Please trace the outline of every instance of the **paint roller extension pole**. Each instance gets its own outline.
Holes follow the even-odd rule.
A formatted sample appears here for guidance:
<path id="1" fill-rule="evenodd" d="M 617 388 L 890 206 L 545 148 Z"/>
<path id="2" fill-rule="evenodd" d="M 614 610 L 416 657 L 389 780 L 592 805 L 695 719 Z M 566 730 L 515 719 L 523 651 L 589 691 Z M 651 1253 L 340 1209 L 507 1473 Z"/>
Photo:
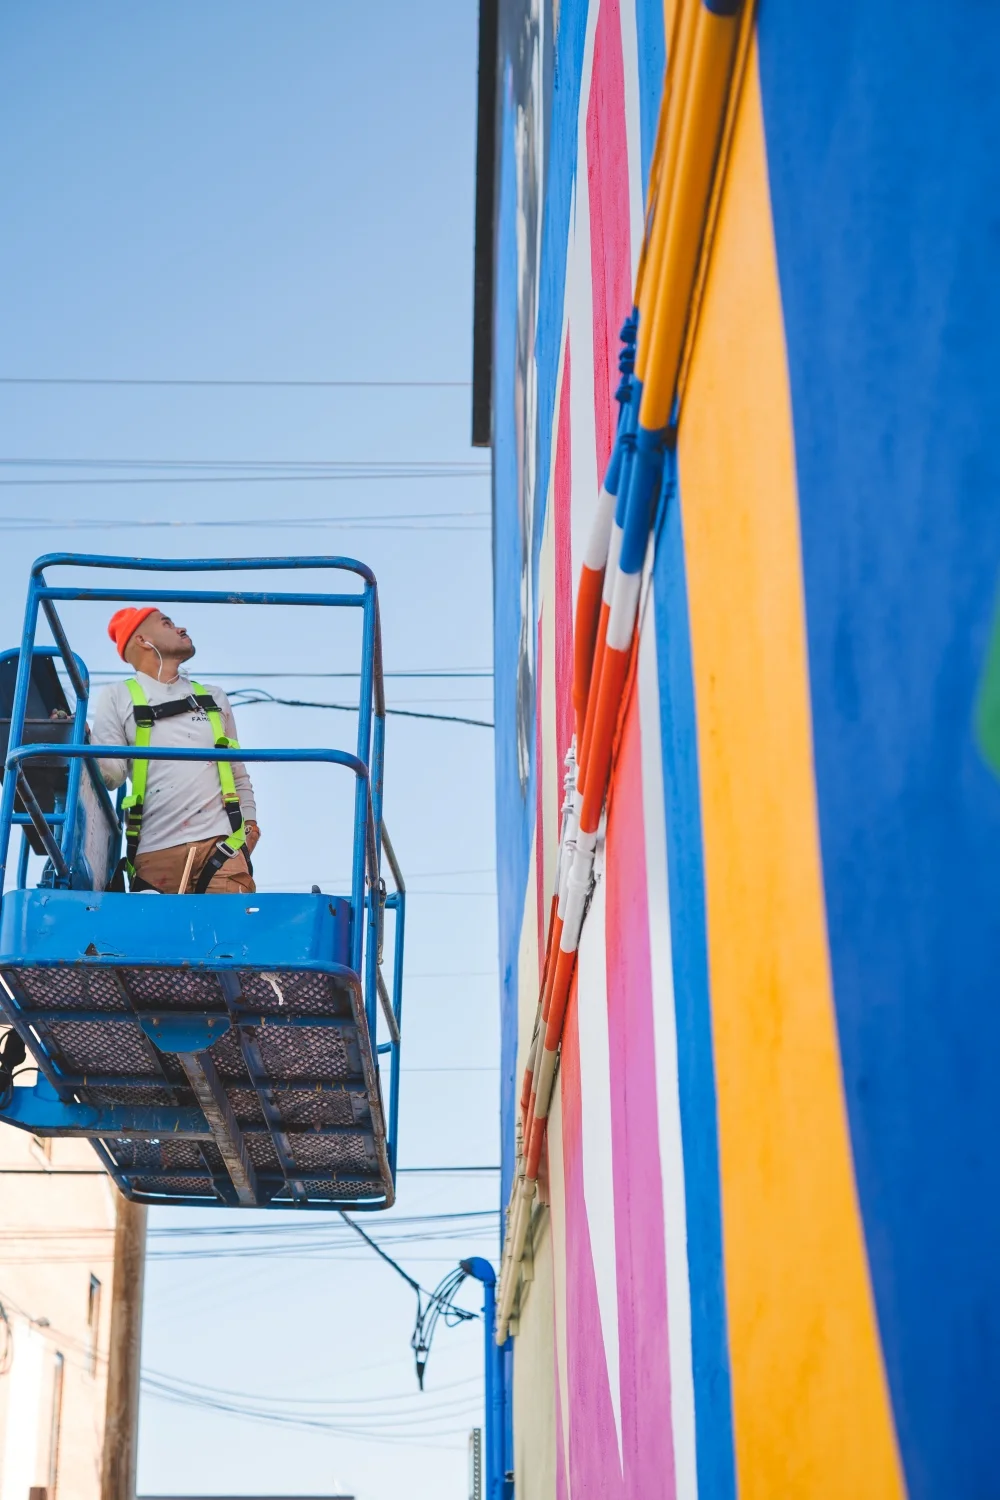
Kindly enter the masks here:
<path id="1" fill-rule="evenodd" d="M 723 124 L 738 33 L 738 3 L 723 14 L 702 2 L 697 8 L 689 78 L 678 145 L 674 179 L 665 226 L 654 305 L 650 309 L 643 305 L 637 353 L 637 371 L 643 383 L 639 428 L 651 433 L 665 428 L 670 418 L 677 376 Z"/>

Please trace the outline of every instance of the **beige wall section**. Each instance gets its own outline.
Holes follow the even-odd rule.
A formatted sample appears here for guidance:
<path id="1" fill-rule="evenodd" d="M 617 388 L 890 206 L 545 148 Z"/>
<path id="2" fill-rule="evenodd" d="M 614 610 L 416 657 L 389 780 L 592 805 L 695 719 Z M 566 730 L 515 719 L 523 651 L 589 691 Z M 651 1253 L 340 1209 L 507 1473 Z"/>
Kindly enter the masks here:
<path id="1" fill-rule="evenodd" d="M 516 1488 L 517 1500 L 555 1500 L 555 1322 L 552 1239 L 550 1213 L 544 1205 L 536 1207 L 523 1269 L 515 1320 L 513 1409 Z M 519 1085 L 536 1016 L 539 984 L 539 940 L 536 911 L 536 847 L 533 839 L 530 853 L 526 902 L 520 942 L 518 972 L 518 1059 L 516 1076 Z"/>
<path id="2" fill-rule="evenodd" d="M 99 1500 L 110 1322 L 116 1188 L 105 1175 L 71 1178 L 60 1173 L 73 1169 L 92 1171 L 100 1165 L 91 1147 L 84 1141 L 56 1140 L 44 1145 L 25 1132 L 0 1125 L 0 1296 L 12 1333 L 13 1361 L 0 1379 L 0 1500 L 27 1500 L 30 1486 L 46 1488 L 48 1500 Z"/>
<path id="3" fill-rule="evenodd" d="M 557 1425 L 556 1438 L 562 1437 L 564 1472 L 569 1483 L 569 1388 L 566 1313 L 566 1232 L 564 1160 L 563 1151 L 561 1091 L 557 1077 L 550 1110 L 547 1137 L 548 1178 L 550 1199 L 549 1238 L 553 1285 L 553 1320 L 555 1396 L 561 1410 L 561 1424 Z"/>
<path id="4" fill-rule="evenodd" d="M 522 1282 L 517 1336 L 514 1342 L 514 1386 L 513 1409 L 515 1466 L 515 1493 L 518 1500 L 556 1500 L 556 1435 L 553 1260 L 549 1210 L 537 1210 L 532 1230 L 531 1281 Z"/>

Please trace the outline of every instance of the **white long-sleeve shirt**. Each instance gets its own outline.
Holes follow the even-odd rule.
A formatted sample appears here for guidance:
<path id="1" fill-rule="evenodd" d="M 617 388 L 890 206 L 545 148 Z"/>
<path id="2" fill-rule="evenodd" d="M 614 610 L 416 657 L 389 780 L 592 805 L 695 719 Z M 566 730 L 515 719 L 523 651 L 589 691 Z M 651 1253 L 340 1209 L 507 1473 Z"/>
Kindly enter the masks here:
<path id="1" fill-rule="evenodd" d="M 224 807 L 216 762 L 149 761 L 139 852 L 146 853 L 231 833 L 231 826 Z M 125 680 L 105 687 L 97 702 L 91 736 L 95 744 L 135 745 L 136 731 L 133 705 Z M 215 743 L 206 711 L 198 710 L 154 722 L 149 743 L 156 748 L 209 748 Z M 181 675 L 175 683 L 163 684 L 143 672 L 132 673 L 140 683 L 150 706 L 190 696 L 195 691 L 190 679 Z M 244 819 L 257 819 L 252 787 L 244 763 L 234 762 L 233 771 Z M 120 786 L 131 773 L 133 757 L 98 762 L 104 782 L 111 790 Z M 203 684 L 218 705 L 228 738 L 238 738 L 232 709 L 225 693 L 219 687 Z"/>

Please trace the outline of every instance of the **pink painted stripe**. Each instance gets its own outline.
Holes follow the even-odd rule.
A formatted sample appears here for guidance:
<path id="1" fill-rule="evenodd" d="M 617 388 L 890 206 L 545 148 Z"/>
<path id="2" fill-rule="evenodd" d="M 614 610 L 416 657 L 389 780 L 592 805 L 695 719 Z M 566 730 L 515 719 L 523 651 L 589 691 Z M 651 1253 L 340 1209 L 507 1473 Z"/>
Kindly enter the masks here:
<path id="1" fill-rule="evenodd" d="M 621 1374 L 621 1408 L 625 1500 L 674 1500 L 676 1485 L 672 1435 L 663 1193 L 659 1145 L 656 1071 L 638 694 L 634 695 L 626 717 L 613 782 L 606 843 L 606 945 L 612 1133 Z"/>
<path id="2" fill-rule="evenodd" d="M 618 381 L 619 331 L 631 308 L 631 270 L 629 182 L 624 77 L 619 0 L 601 0 L 596 30 L 592 80 L 586 119 L 587 164 L 590 214 L 596 443 L 598 474 L 603 478 L 611 451 L 618 416 L 614 396 Z"/>
<path id="3" fill-rule="evenodd" d="M 545 852 L 544 825 L 544 775 L 545 767 L 543 721 L 543 607 L 539 612 L 537 630 L 535 660 L 535 738 L 536 824 L 535 837 L 538 969 L 540 985 L 544 966 L 546 931 Z"/>
<path id="4" fill-rule="evenodd" d="M 570 1491 L 573 1500 L 624 1500 L 615 1418 L 612 1405 L 584 1190 L 582 1150 L 582 1110 L 577 991 L 574 981 L 567 1010 L 559 1075 L 562 1099 L 564 1185 L 566 1221 L 566 1308 Z M 658 1493 L 652 1489 L 647 1500 Z"/>

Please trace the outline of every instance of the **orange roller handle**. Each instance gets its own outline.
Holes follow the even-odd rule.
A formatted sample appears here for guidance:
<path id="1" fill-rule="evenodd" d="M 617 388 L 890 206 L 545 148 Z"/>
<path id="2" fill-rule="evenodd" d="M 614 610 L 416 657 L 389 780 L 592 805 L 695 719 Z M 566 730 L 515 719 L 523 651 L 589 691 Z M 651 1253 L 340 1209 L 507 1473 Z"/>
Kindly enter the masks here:
<path id="1" fill-rule="evenodd" d="M 609 777 L 614 740 L 624 687 L 628 674 L 631 652 L 605 649 L 587 762 L 587 778 L 580 818 L 581 829 L 594 833 L 598 828 Z"/>
<path id="2" fill-rule="evenodd" d="M 582 745 L 588 697 L 590 689 L 600 617 L 603 587 L 605 574 L 603 569 L 595 570 L 583 564 L 578 590 L 574 642 L 573 704 L 575 712 L 578 743 Z"/>
<path id="3" fill-rule="evenodd" d="M 593 734 L 594 721 L 605 652 L 607 629 L 611 606 L 602 598 L 599 608 L 598 624 L 583 732 L 578 759 L 578 788 L 581 794 L 585 793 L 587 781 L 591 742 Z"/>

